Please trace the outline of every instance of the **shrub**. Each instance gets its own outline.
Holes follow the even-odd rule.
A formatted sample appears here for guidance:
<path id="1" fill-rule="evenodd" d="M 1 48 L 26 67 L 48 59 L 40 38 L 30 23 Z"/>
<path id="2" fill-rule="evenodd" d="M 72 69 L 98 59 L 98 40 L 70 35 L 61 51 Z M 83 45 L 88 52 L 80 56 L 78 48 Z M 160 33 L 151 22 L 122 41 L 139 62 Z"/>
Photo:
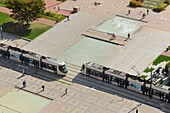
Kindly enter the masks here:
<path id="1" fill-rule="evenodd" d="M 60 22 L 61 21 L 67 17 L 61 14 L 59 14 L 46 10 L 43 12 L 44 17 L 43 15 L 42 17 L 46 18 Z"/>
<path id="2" fill-rule="evenodd" d="M 141 1 L 131 0 L 129 4 L 129 6 L 137 7 L 141 7 L 142 6 L 142 2 Z"/>
<path id="3" fill-rule="evenodd" d="M 153 9 L 153 11 L 157 12 L 161 12 L 162 11 L 166 8 L 168 4 L 163 3 L 161 4 L 160 4 Z"/>
<path id="4" fill-rule="evenodd" d="M 170 0 L 165 0 L 164 3 L 169 5 L 170 4 Z"/>
<path id="5" fill-rule="evenodd" d="M 167 68 L 170 68 L 170 62 L 169 62 L 166 64 Z"/>
<path id="6" fill-rule="evenodd" d="M 168 50 L 170 50 L 170 46 L 169 45 Z"/>
<path id="7" fill-rule="evenodd" d="M 52 16 L 56 15 L 52 12 L 47 10 L 45 10 L 43 14 L 46 16 L 54 17 Z"/>

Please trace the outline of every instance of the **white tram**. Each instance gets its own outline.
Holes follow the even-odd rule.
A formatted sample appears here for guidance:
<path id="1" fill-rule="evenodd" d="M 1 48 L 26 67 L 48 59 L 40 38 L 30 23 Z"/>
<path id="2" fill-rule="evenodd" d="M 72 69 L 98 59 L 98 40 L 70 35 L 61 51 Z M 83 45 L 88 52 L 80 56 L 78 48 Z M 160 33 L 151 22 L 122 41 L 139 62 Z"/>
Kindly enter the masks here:
<path id="1" fill-rule="evenodd" d="M 46 71 L 51 72 L 56 74 L 65 76 L 66 75 L 68 71 L 64 62 L 54 58 L 48 57 L 43 56 L 29 51 L 22 50 L 18 48 L 9 46 L 2 44 L 0 46 L 0 57 L 1 55 L 4 59 L 5 58 L 19 62 L 23 64 L 29 65 L 31 66 L 35 66 L 33 67 L 38 68 Z"/>

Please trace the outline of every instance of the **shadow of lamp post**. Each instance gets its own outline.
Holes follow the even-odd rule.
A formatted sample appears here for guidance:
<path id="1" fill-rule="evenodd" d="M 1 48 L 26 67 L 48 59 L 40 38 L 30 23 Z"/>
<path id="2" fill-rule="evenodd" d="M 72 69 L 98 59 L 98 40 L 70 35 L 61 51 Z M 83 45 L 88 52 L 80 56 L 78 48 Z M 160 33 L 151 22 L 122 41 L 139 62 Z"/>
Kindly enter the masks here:
<path id="1" fill-rule="evenodd" d="M 132 68 L 137 74 L 138 77 L 140 74 L 139 70 L 135 67 L 137 66 L 133 66 Z"/>
<path id="2" fill-rule="evenodd" d="M 149 97 L 151 100 L 152 96 L 152 80 L 153 76 L 152 75 L 152 70 L 151 72 L 151 78 L 149 91 Z"/>

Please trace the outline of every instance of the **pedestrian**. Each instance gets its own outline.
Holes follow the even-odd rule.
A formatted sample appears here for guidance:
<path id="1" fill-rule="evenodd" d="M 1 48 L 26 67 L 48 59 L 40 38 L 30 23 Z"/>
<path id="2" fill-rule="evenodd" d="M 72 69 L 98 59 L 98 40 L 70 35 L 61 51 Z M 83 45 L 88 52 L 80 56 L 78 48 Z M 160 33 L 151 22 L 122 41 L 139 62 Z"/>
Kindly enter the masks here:
<path id="1" fill-rule="evenodd" d="M 65 90 L 65 94 L 67 94 L 67 87 Z"/>
<path id="2" fill-rule="evenodd" d="M 130 33 L 128 33 L 127 37 L 128 35 L 128 39 L 130 39 Z"/>
<path id="3" fill-rule="evenodd" d="M 58 11 L 60 11 L 60 7 L 58 5 Z"/>
<path id="4" fill-rule="evenodd" d="M 130 10 L 128 10 L 128 14 L 130 14 Z"/>
<path id="5" fill-rule="evenodd" d="M 145 12 L 144 14 L 143 12 L 142 19 L 144 19 L 146 15 Z"/>
<path id="6" fill-rule="evenodd" d="M 24 82 L 22 84 L 24 89 L 26 86 L 26 81 L 22 81 Z"/>
<path id="7" fill-rule="evenodd" d="M 124 100 L 123 96 L 122 98 L 122 102 Z"/>
<path id="8" fill-rule="evenodd" d="M 138 109 L 136 109 L 136 113 L 138 113 Z"/>
<path id="9" fill-rule="evenodd" d="M 42 85 L 42 91 L 44 91 L 45 87 L 46 86 Z"/>
<path id="10" fill-rule="evenodd" d="M 67 17 L 68 22 L 70 19 L 69 18 L 69 14 Z"/>
<path id="11" fill-rule="evenodd" d="M 149 14 L 149 10 L 147 8 L 147 16 Z"/>
<path id="12" fill-rule="evenodd" d="M 58 23 L 58 18 L 55 23 L 55 24 Z"/>

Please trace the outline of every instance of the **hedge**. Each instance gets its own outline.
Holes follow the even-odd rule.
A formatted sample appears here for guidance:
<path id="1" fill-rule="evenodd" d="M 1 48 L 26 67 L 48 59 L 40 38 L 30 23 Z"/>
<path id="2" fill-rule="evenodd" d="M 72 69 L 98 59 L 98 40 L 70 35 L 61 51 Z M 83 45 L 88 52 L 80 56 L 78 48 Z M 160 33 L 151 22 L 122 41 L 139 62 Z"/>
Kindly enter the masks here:
<path id="1" fill-rule="evenodd" d="M 164 3 L 160 4 L 153 9 L 153 11 L 157 12 L 161 12 L 162 11 L 166 8 L 168 4 Z"/>
<path id="2" fill-rule="evenodd" d="M 47 18 L 51 20 L 54 20 L 59 22 L 66 18 L 67 17 L 61 14 L 59 14 L 46 10 L 43 12 L 43 15 L 41 17 Z M 44 15 L 44 16 L 43 16 Z"/>
<path id="3" fill-rule="evenodd" d="M 131 0 L 129 4 L 129 6 L 137 7 L 141 7 L 142 6 L 142 2 L 141 1 Z"/>
<path id="4" fill-rule="evenodd" d="M 170 0 L 165 0 L 164 3 L 169 5 L 170 4 Z"/>

